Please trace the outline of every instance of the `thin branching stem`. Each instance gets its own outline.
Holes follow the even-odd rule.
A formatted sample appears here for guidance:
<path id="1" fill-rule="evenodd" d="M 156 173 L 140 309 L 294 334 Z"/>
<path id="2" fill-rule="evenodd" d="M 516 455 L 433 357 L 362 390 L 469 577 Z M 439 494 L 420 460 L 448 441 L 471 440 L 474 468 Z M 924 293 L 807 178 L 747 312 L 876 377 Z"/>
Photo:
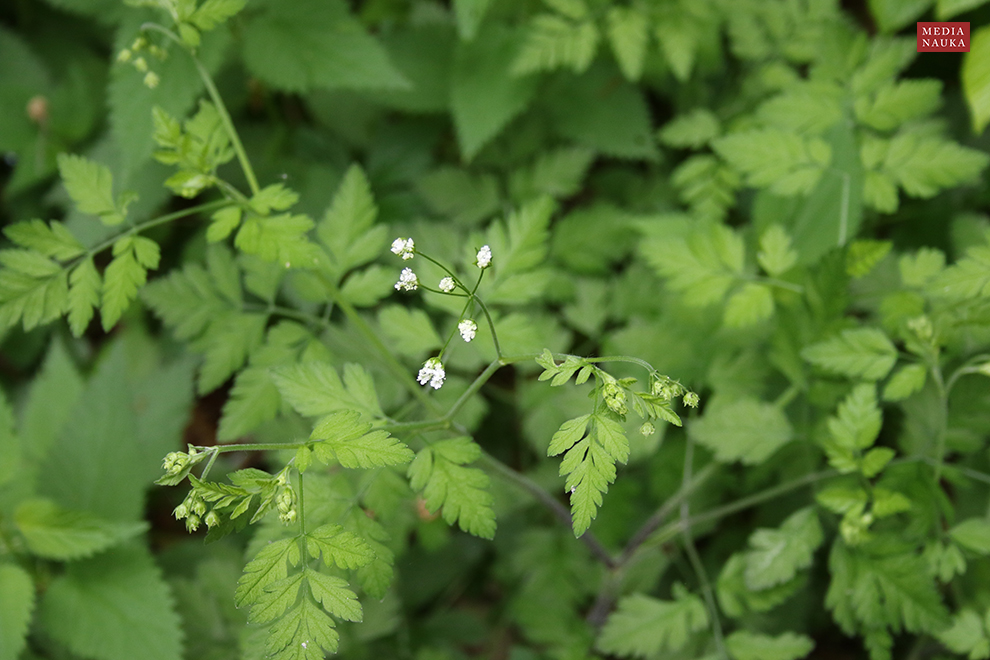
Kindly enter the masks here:
<path id="1" fill-rule="evenodd" d="M 694 542 L 690 524 L 685 524 L 682 530 L 683 542 L 686 553 L 699 582 L 705 603 L 709 613 L 715 645 L 718 655 L 724 660 L 729 660 L 726 648 L 718 610 L 709 578 Z M 694 444 L 689 436 L 687 440 L 681 490 L 685 492 L 692 479 Z M 690 502 L 688 497 L 683 497 L 680 503 L 680 520 L 687 521 L 690 517 Z"/>

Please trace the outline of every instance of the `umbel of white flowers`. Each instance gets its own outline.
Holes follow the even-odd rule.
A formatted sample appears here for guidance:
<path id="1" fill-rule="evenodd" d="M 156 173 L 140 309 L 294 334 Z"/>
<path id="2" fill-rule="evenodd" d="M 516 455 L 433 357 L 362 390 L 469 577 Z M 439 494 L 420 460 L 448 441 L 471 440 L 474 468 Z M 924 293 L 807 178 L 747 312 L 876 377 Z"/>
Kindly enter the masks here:
<path id="1" fill-rule="evenodd" d="M 419 371 L 417 379 L 420 384 L 427 385 L 427 384 L 435 389 L 439 389 L 443 385 L 445 378 L 445 371 L 442 363 L 439 358 L 435 357 L 427 360 Z"/>
<path id="2" fill-rule="evenodd" d="M 465 319 L 458 324 L 458 330 L 465 342 L 469 342 L 476 337 L 477 325 L 472 319 Z"/>
<path id="3" fill-rule="evenodd" d="M 418 278 L 411 268 L 404 268 L 401 273 L 399 281 L 395 285 L 395 289 L 401 291 L 415 291 L 419 286 Z"/>

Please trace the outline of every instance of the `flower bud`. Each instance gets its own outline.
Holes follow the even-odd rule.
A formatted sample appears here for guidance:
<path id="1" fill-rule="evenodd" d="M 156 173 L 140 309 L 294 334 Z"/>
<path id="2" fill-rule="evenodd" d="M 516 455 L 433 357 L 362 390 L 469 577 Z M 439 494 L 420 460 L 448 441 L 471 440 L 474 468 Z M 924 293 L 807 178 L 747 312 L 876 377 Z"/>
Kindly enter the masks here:
<path id="1" fill-rule="evenodd" d="M 640 426 L 640 432 L 644 437 L 648 437 L 652 435 L 656 432 L 656 428 L 654 424 L 648 421 Z"/>
<path id="2" fill-rule="evenodd" d="M 148 67 L 147 62 L 143 57 L 138 57 L 133 61 L 133 65 L 138 72 L 144 73 L 148 71 Z"/>
<path id="3" fill-rule="evenodd" d="M 186 525 L 187 531 L 191 532 L 195 532 L 200 526 L 201 520 L 197 515 L 193 514 L 186 518 Z"/>
<path id="4" fill-rule="evenodd" d="M 129 62 L 132 58 L 132 51 L 126 48 L 121 50 L 118 54 L 116 59 L 120 63 L 124 63 Z"/>
<path id="5" fill-rule="evenodd" d="M 280 514 L 279 519 L 285 524 L 291 524 L 296 520 L 297 516 L 295 509 L 291 509 Z"/>
<path id="6" fill-rule="evenodd" d="M 220 524 L 221 520 L 214 510 L 212 510 L 205 516 L 205 521 L 206 525 L 210 528 L 214 527 Z"/>
<path id="7" fill-rule="evenodd" d="M 685 405 L 692 408 L 696 408 L 699 404 L 700 398 L 696 393 L 692 392 L 687 392 L 683 397 L 683 401 Z"/>
<path id="8" fill-rule="evenodd" d="M 160 78 L 154 71 L 148 71 L 143 80 L 144 85 L 150 89 L 155 89 L 160 82 Z"/>
<path id="9" fill-rule="evenodd" d="M 207 508 L 205 502 L 201 499 L 197 499 L 192 503 L 191 508 L 195 515 L 199 516 L 203 516 L 206 512 Z"/>
<path id="10" fill-rule="evenodd" d="M 173 514 L 177 520 L 180 520 L 187 517 L 189 514 L 188 506 L 183 502 L 174 509 Z"/>

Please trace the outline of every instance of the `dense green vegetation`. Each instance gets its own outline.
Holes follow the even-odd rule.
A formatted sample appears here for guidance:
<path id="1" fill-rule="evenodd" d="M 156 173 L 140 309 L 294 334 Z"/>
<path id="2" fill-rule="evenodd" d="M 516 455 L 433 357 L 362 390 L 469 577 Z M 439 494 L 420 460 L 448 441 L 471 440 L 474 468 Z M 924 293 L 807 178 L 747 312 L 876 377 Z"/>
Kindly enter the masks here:
<path id="1" fill-rule="evenodd" d="M 990 5 L 984 0 L 629 0 L 365 0 L 18 0 L 0 6 L 0 151 L 5 155 L 0 270 L 0 659 L 177 660 L 367 658 L 561 660 L 600 657 L 766 660 L 809 658 L 990 658 L 990 155 Z M 970 53 L 916 53 L 915 20 L 970 21 Z"/>

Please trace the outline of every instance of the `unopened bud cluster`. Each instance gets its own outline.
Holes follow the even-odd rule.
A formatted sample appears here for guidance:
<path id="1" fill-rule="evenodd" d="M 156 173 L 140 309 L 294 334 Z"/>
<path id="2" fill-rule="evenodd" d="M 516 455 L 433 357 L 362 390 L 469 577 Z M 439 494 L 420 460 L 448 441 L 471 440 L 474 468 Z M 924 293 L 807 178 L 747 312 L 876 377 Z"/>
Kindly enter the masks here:
<path id="1" fill-rule="evenodd" d="M 117 58 L 118 63 L 129 63 L 140 73 L 144 74 L 143 82 L 148 88 L 153 89 L 160 83 L 160 78 L 156 72 L 149 70 L 148 60 L 141 54 L 146 51 L 151 56 L 160 61 L 164 61 L 167 57 L 167 51 L 153 43 L 149 43 L 145 37 L 140 36 L 135 39 L 130 48 L 125 48 L 118 53 Z"/>
<path id="2" fill-rule="evenodd" d="M 280 520 L 285 524 L 292 524 L 297 518 L 297 512 L 295 507 L 296 499 L 296 495 L 290 486 L 284 486 L 279 492 L 276 498 L 276 507 L 279 513 Z"/>
<path id="3" fill-rule="evenodd" d="M 601 390 L 606 406 L 618 415 L 624 416 L 628 411 L 626 404 L 626 395 L 623 387 L 617 382 L 615 378 L 607 374 L 603 374 L 603 382 Z"/>
<path id="4" fill-rule="evenodd" d="M 201 496 L 193 489 L 187 496 L 183 502 L 174 510 L 173 514 L 177 520 L 181 520 L 185 519 L 185 524 L 188 531 L 192 532 L 196 531 L 204 520 L 204 515 L 207 525 L 211 527 L 219 523 L 219 518 L 213 511 L 207 512 L 207 507 L 205 502 Z"/>

